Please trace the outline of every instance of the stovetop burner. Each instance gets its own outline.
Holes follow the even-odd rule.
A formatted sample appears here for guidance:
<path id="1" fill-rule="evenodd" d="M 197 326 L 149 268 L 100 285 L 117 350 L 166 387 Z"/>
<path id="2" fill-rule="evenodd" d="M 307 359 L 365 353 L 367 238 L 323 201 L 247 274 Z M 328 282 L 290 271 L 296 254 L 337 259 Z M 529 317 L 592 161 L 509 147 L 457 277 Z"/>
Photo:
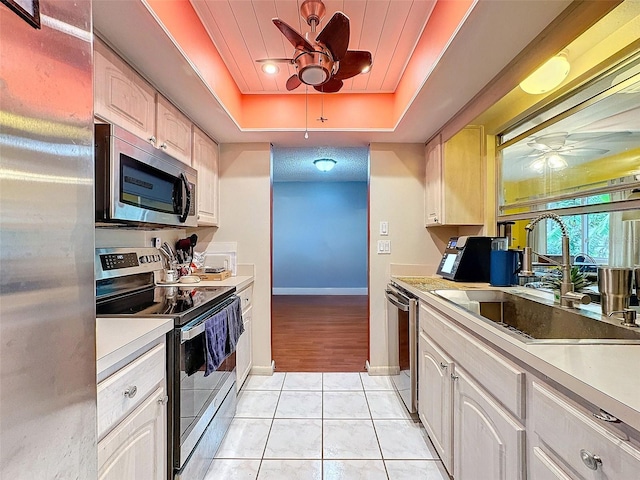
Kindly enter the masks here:
<path id="1" fill-rule="evenodd" d="M 183 325 L 225 298 L 233 294 L 235 287 L 196 287 L 174 286 L 166 287 L 152 287 L 131 293 L 97 301 L 95 313 L 99 316 L 108 316 L 123 315 L 140 317 L 161 315 L 176 317 L 175 326 Z"/>

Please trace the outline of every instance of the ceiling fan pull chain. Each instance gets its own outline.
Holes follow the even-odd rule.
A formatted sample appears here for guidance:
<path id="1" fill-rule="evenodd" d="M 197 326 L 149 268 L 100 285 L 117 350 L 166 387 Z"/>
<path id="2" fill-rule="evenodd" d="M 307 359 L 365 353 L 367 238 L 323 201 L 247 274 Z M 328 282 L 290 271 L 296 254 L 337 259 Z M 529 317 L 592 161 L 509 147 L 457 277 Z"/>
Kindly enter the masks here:
<path id="1" fill-rule="evenodd" d="M 309 86 L 305 85 L 305 133 L 304 138 L 307 139 L 309 138 L 308 131 L 308 87 Z"/>

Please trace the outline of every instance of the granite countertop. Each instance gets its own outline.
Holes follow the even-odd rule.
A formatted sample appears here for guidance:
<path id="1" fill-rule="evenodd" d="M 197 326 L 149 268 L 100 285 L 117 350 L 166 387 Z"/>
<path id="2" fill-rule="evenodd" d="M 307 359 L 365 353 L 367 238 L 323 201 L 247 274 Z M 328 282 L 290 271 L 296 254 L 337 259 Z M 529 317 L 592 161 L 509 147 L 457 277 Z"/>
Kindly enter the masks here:
<path id="1" fill-rule="evenodd" d="M 637 365 L 640 365 L 640 345 L 619 344 L 559 343 L 552 344 L 540 343 L 522 343 L 499 329 L 494 328 L 468 311 L 430 292 L 435 289 L 448 289 L 491 288 L 505 290 L 522 290 L 522 287 L 491 287 L 487 284 L 472 284 L 468 285 L 452 282 L 448 285 L 446 280 L 436 277 L 391 277 L 400 285 L 424 301 L 488 342 L 496 346 L 537 371 L 576 393 L 590 402 L 617 417 L 640 432 L 640 383 L 637 379 Z M 550 294 L 527 288 L 527 294 L 548 298 Z M 591 311 L 599 307 L 587 305 L 587 309 Z"/>

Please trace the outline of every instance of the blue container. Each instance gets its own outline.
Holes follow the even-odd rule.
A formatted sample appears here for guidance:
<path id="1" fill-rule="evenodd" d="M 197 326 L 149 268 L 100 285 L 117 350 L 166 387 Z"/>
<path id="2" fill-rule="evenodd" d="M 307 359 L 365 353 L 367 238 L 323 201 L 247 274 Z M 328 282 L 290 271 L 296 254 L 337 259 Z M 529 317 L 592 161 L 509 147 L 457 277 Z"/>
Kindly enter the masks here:
<path id="1" fill-rule="evenodd" d="M 520 269 L 520 252 L 516 250 L 492 250 L 490 253 L 490 284 L 493 286 L 505 286 L 518 285 L 518 281 L 517 274 Z"/>

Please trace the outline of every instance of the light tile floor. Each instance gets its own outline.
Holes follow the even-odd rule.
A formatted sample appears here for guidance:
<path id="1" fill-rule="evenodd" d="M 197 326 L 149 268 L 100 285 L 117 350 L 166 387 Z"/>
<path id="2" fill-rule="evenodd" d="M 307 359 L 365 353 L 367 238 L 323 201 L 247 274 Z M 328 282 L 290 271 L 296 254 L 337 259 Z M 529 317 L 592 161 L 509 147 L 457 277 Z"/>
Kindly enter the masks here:
<path id="1" fill-rule="evenodd" d="M 206 476 L 206 480 L 361 480 L 448 480 L 449 478 L 422 425 L 410 417 L 396 393 L 388 377 L 372 377 L 365 373 L 277 373 L 272 376 L 249 376 L 239 396 L 236 415 Z"/>

